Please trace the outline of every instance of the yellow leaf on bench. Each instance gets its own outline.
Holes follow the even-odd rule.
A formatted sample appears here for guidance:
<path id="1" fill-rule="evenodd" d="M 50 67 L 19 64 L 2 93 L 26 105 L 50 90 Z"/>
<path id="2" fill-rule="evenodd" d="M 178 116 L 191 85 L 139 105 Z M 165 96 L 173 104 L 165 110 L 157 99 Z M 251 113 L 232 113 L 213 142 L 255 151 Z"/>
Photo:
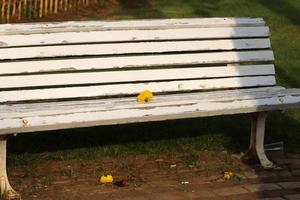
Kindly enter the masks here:
<path id="1" fill-rule="evenodd" d="M 137 96 L 137 101 L 141 103 L 143 103 L 151 101 L 153 98 L 153 93 L 151 91 L 147 90 L 146 90 L 142 92 Z"/>

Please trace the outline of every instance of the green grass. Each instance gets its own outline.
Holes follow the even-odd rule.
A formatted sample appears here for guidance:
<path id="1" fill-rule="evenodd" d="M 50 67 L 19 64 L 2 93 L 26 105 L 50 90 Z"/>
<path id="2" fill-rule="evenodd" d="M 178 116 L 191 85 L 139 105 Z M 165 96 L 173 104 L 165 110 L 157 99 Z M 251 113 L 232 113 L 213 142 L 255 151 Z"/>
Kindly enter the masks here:
<path id="1" fill-rule="evenodd" d="M 78 129 L 26 134 L 10 138 L 9 145 L 10 163 L 15 165 L 52 159 L 100 159 L 104 156 L 123 156 L 129 154 L 157 154 L 163 152 L 185 152 L 197 150 L 226 150 L 237 152 L 246 149 L 249 142 L 250 120 L 249 115 L 236 115 L 234 116 L 227 116 L 181 120 L 112 126 L 94 127 L 82 129 Z M 160 0 L 155 6 L 129 10 L 118 10 L 115 15 L 109 17 L 113 19 L 158 18 L 203 17 L 233 17 L 237 16 L 250 17 L 263 17 L 270 28 L 272 35 L 272 46 L 275 52 L 277 77 L 279 84 L 288 87 L 300 87 L 300 1 L 290 0 L 166 0 Z M 271 113 L 268 118 L 266 134 L 266 143 L 284 141 L 286 151 L 293 152 L 300 152 L 300 109 L 296 109 L 283 113 Z M 86 16 L 85 19 L 93 19 L 95 18 Z"/>

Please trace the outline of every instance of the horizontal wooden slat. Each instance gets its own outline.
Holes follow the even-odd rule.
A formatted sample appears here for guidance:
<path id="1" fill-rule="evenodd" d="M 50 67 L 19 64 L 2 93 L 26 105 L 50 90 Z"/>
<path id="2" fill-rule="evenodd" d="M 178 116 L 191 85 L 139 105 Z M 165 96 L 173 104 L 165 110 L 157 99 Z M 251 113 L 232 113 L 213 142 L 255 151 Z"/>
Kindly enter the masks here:
<path id="1" fill-rule="evenodd" d="M 194 68 L 172 69 L 143 70 L 123 71 L 101 72 L 79 73 L 57 74 L 29 75 L 0 77 L 0 88 L 19 88 L 26 87 L 70 85 L 109 83 L 135 82 L 140 81 L 156 81 L 169 80 L 192 79 L 211 78 L 224 77 L 247 76 L 272 75 L 276 73 L 273 65 L 263 65 L 253 66 L 249 66 L 223 67 L 210 67 Z"/>
<path id="2" fill-rule="evenodd" d="M 176 28 L 190 28 L 197 27 L 201 28 L 208 27 L 247 26 L 263 26 L 266 24 L 262 18 L 187 18 L 185 19 L 165 19 L 143 20 L 132 20 L 110 21 L 77 21 L 44 23 L 37 23 L 15 24 L 6 24 L 0 25 L 0 35 L 11 34 L 17 34 L 21 33 L 26 34 L 39 33 L 43 33 L 75 31 L 81 31 L 104 30 L 119 30 L 142 29 L 153 29 Z"/>
<path id="3" fill-rule="evenodd" d="M 45 34 L 38 34 L 26 35 L 22 34 L 16 35 L 8 35 L 0 37 L 0 47 L 25 46 L 43 45 L 64 44 L 83 43 L 106 42 L 114 42 L 137 41 L 145 41 L 151 40 L 155 41 L 166 40 L 175 40 L 198 39 L 205 39 L 212 38 L 216 39 L 225 38 L 238 38 L 261 37 L 265 37 L 269 36 L 269 27 L 228 27 L 226 28 L 197 28 L 177 29 L 155 30 L 138 30 L 116 31 L 102 31 L 80 32 L 53 33 Z"/>
<path id="4" fill-rule="evenodd" d="M 96 86 L 76 87 L 62 88 L 42 89 L 28 90 L 8 91 L 4 91 L 0 92 L 0 102 L 18 101 L 33 100 L 42 100 L 57 99 L 68 98 L 91 97 L 105 96 L 120 95 L 130 95 L 137 94 L 144 90 L 150 90 L 156 93 L 161 92 L 176 92 L 183 91 L 204 90 L 215 89 L 238 88 L 248 87 L 269 86 L 275 85 L 276 82 L 274 76 L 258 76 L 254 77 L 223 78 L 215 79 L 200 80 L 180 81 L 158 82 L 144 83 L 126 84 L 104 85 Z"/>
<path id="5" fill-rule="evenodd" d="M 50 46 L 30 47 L 8 48 L 0 49 L 0 59 L 21 59 L 30 58 L 53 57 L 76 56 L 99 55 L 127 54 L 138 53 L 152 53 L 175 52 L 201 51 L 222 50 L 236 50 L 259 49 L 263 49 L 270 48 L 270 39 L 237 39 L 235 40 L 225 40 L 191 41 L 162 42 L 151 42 L 129 43 L 98 44 L 72 45 Z"/>
<path id="6" fill-rule="evenodd" d="M 258 50 L 256 51 L 243 51 L 231 52 L 197 53 L 184 54 L 162 55 L 131 56 L 117 57 L 119 58 L 113 57 L 100 58 L 72 59 L 53 60 L 37 61 L 32 61 L 0 63 L 0 74 L 7 74 L 30 73 L 39 72 L 62 71 L 84 70 L 101 69 L 121 68 L 140 67 L 162 66 L 177 65 L 205 64 L 222 63 L 250 62 L 261 61 L 274 61 L 274 56 L 272 50 Z"/>
<path id="7" fill-rule="evenodd" d="M 11 118 L 22 118 L 32 116 L 41 116 L 59 114 L 66 114 L 78 112 L 100 111 L 121 109 L 137 107 L 138 108 L 145 108 L 169 105 L 178 105 L 178 101 L 182 104 L 200 102 L 206 102 L 215 101 L 216 99 L 229 100 L 253 99 L 270 97 L 278 95 L 295 94 L 299 93 L 299 89 L 286 89 L 282 87 L 275 86 L 271 87 L 265 87 L 245 89 L 226 90 L 205 92 L 182 93 L 176 94 L 159 95 L 154 97 L 152 101 L 145 104 L 137 104 L 137 101 L 135 97 L 112 98 L 106 99 L 84 100 L 63 101 L 47 102 L 41 102 L 28 104 L 24 103 L 18 104 L 0 104 L 0 119 Z"/>
<path id="8" fill-rule="evenodd" d="M 215 101 L 187 103 L 183 103 L 179 101 L 170 105 L 148 107 L 146 108 L 141 107 L 127 108 L 112 110 L 73 113 L 57 115 L 25 117 L 28 123 L 25 127 L 22 122 L 24 118 L 11 118 L 0 120 L 0 134 L 4 134 L 13 133 L 34 131 L 81 127 L 90 126 L 126 123 L 174 119 L 221 115 L 241 113 L 256 112 L 274 110 L 281 110 L 293 107 L 300 107 L 300 92 L 298 89 L 298 94 L 293 94 L 279 95 L 271 97 L 250 99 L 241 99 L 229 100 L 215 99 Z"/>

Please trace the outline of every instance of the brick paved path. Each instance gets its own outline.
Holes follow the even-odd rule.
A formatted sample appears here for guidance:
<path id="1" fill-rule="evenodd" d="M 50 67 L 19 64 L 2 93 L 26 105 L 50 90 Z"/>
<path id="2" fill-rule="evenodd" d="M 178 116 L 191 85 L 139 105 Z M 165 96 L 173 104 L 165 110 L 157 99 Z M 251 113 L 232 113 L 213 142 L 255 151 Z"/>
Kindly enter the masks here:
<path id="1" fill-rule="evenodd" d="M 134 200 L 201 200 L 199 199 L 208 200 L 217 200 L 221 199 L 236 200 L 259 199 L 264 200 L 300 200 L 300 176 L 295 176 L 291 177 L 281 177 L 279 178 L 269 177 L 250 179 L 238 182 L 227 182 L 208 184 L 195 184 L 191 183 L 187 185 L 179 185 L 177 186 L 171 183 L 160 183 L 161 186 L 158 191 L 157 188 L 145 187 L 134 190 L 124 190 L 121 192 L 104 194 L 100 191 L 91 194 L 90 199 L 111 199 Z"/>

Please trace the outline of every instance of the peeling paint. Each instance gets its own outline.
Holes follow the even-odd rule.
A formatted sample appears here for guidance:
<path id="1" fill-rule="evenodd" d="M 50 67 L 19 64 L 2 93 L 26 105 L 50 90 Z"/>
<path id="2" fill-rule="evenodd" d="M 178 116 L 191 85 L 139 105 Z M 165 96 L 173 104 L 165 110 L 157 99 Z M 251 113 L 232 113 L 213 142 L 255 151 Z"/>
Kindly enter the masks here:
<path id="1" fill-rule="evenodd" d="M 278 97 L 278 99 L 282 104 L 284 101 L 285 100 L 281 97 Z"/>
<path id="2" fill-rule="evenodd" d="M 180 89 L 178 90 L 183 89 L 183 84 L 181 82 L 179 85 L 178 83 L 178 89 Z"/>
<path id="3" fill-rule="evenodd" d="M 22 126 L 23 128 L 27 127 L 28 123 L 29 122 L 25 119 L 23 119 L 22 122 Z"/>
<path id="4" fill-rule="evenodd" d="M 8 44 L 4 42 L 0 42 L 0 45 L 1 47 L 8 46 Z"/>

